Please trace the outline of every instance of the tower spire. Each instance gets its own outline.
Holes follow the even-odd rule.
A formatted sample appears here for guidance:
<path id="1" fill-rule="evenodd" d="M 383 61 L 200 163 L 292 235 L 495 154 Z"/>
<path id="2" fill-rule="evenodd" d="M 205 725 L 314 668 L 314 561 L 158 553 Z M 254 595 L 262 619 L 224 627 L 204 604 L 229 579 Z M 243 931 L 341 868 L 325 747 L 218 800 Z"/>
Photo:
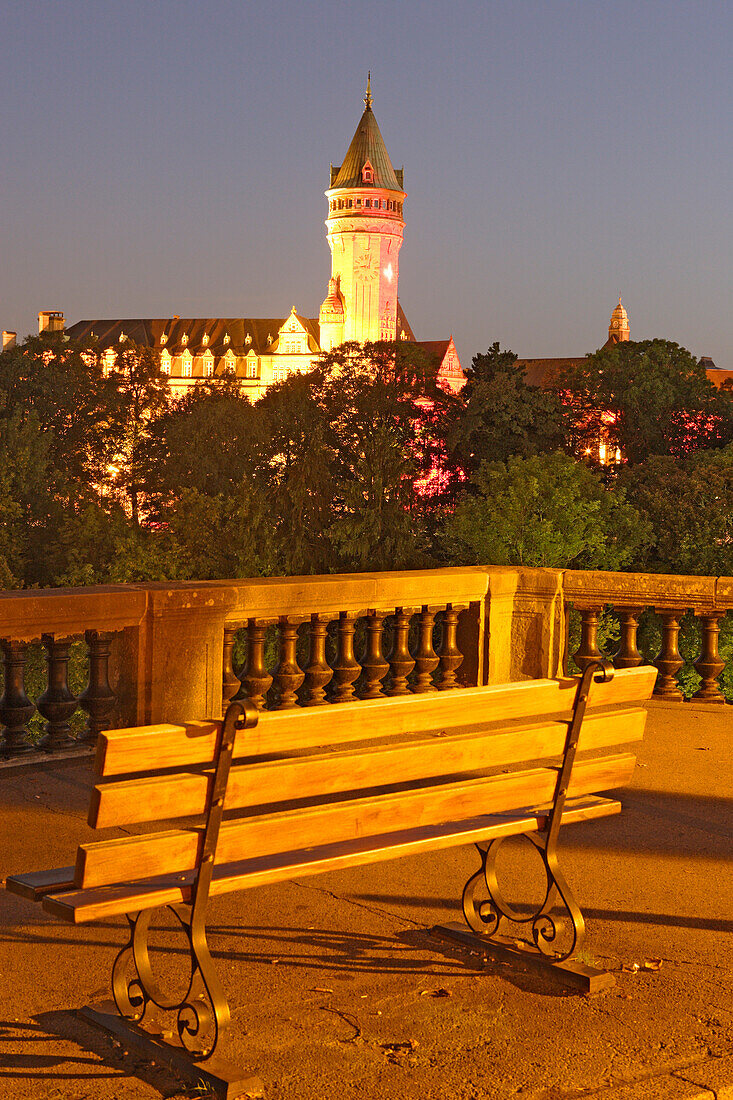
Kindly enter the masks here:
<path id="1" fill-rule="evenodd" d="M 372 106 L 372 97 L 370 81 L 371 74 L 369 70 L 366 91 L 364 98 L 364 103 L 366 109 L 370 110 Z"/>

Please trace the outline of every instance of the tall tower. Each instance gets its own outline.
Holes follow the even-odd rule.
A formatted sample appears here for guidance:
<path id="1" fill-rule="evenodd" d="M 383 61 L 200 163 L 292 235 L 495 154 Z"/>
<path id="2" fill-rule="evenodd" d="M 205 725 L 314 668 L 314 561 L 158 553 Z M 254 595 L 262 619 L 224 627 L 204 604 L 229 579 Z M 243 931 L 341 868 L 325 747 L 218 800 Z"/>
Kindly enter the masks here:
<path id="1" fill-rule="evenodd" d="M 620 295 L 618 306 L 614 309 L 609 326 L 609 343 L 614 343 L 628 341 L 630 340 L 630 326 L 627 312 L 623 306 Z"/>
<path id="2" fill-rule="evenodd" d="M 332 272 L 328 295 L 321 309 L 321 345 L 326 351 L 344 341 L 395 340 L 397 332 L 398 257 L 403 238 L 403 170 L 394 171 L 372 109 L 370 77 L 364 99 L 365 109 L 342 164 L 338 167 L 331 166 L 330 188 L 325 193 L 330 204 L 326 223 L 328 240 L 332 255 Z"/>

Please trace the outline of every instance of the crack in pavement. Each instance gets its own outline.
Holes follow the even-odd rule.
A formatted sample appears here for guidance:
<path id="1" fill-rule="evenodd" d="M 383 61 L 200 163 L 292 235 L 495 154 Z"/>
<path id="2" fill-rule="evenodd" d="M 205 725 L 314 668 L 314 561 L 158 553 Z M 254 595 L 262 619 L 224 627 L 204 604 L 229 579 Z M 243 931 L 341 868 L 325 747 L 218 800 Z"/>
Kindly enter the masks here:
<path id="1" fill-rule="evenodd" d="M 718 1094 L 716 1090 L 707 1085 L 703 1085 L 684 1076 L 679 1072 L 673 1072 L 669 1075 L 685 1083 L 693 1085 L 696 1089 L 704 1090 L 705 1094 L 710 1096 L 714 1100 L 718 1100 Z"/>
<path id="2" fill-rule="evenodd" d="M 424 929 L 424 923 L 412 920 L 411 918 L 403 917 L 395 913 L 357 901 L 351 898 L 341 896 L 326 888 L 304 883 L 296 879 L 292 879 L 291 882 L 298 887 L 320 893 L 339 901 L 391 919 L 399 921 L 406 925 L 417 928 Z"/>

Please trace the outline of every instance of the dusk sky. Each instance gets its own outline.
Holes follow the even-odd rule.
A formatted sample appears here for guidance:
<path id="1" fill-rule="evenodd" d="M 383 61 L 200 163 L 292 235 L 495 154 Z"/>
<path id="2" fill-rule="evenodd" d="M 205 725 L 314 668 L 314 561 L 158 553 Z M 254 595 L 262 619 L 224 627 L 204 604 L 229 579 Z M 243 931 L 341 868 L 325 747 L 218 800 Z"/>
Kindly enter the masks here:
<path id="1" fill-rule="evenodd" d="M 340 164 L 360 117 L 367 72 L 371 68 L 374 111 L 395 167 L 405 167 L 405 240 L 400 257 L 400 301 L 419 340 L 454 336 L 464 365 L 496 339 L 522 356 L 581 355 L 602 345 L 619 292 L 629 312 L 632 339 L 666 337 L 733 370 L 733 64 L 733 5 L 727 0 L 504 0 L 360 0 L 238 0 L 51 0 L 0 0 L 2 59 L 0 63 L 0 328 L 36 332 L 38 309 L 63 309 L 68 323 L 85 318 L 152 316 L 285 316 L 292 307 L 317 317 L 331 269 L 324 224 L 330 163 Z"/>

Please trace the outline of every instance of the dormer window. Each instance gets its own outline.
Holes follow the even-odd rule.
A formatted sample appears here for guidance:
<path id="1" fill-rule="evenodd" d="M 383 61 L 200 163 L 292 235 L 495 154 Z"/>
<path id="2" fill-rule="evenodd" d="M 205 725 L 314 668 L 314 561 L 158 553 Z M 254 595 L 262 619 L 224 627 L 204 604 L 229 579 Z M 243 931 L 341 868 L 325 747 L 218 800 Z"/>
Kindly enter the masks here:
<path id="1" fill-rule="evenodd" d="M 164 332 L 164 334 L 162 334 L 160 338 L 160 342 L 161 346 L 165 344 L 167 340 L 167 336 Z"/>
<path id="2" fill-rule="evenodd" d="M 362 169 L 362 182 L 366 184 L 373 184 L 374 180 L 374 171 L 370 162 L 366 161 Z"/>
<path id="3" fill-rule="evenodd" d="M 209 336 L 208 334 L 204 334 L 203 339 L 203 346 L 208 346 L 209 342 Z"/>
<path id="4" fill-rule="evenodd" d="M 120 332 L 119 339 L 119 343 L 123 343 L 127 340 L 127 336 L 124 332 Z"/>
<path id="5" fill-rule="evenodd" d="M 227 332 L 224 336 L 223 342 L 226 347 L 230 344 L 230 336 Z"/>
<path id="6" fill-rule="evenodd" d="M 245 337 L 245 345 L 249 347 L 252 343 L 252 337 L 250 333 L 248 332 Z"/>
<path id="7" fill-rule="evenodd" d="M 187 334 L 184 334 L 181 339 L 182 346 L 186 346 L 188 342 L 188 338 Z"/>

